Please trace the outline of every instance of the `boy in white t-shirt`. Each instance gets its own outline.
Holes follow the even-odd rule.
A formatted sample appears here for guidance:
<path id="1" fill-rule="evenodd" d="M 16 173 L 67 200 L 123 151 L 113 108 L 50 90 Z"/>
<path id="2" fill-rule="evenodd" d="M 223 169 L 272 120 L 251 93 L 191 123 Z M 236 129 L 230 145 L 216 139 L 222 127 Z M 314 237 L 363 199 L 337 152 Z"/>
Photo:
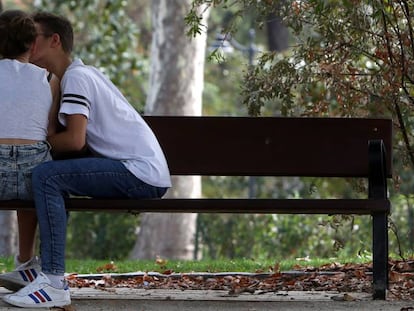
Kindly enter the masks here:
<path id="1" fill-rule="evenodd" d="M 93 155 L 89 157 L 51 161 L 37 166 L 33 172 L 33 190 L 40 231 L 40 249 L 42 270 L 34 281 L 17 292 L 4 297 L 5 302 L 22 307 L 39 307 L 62 306 L 70 303 L 70 296 L 64 277 L 65 265 L 64 261 L 67 217 L 64 202 L 65 196 L 74 195 L 107 198 L 158 198 L 163 196 L 171 185 L 170 175 L 166 160 L 159 144 L 152 131 L 142 118 L 107 77 L 93 67 L 85 66 L 79 59 L 72 61 L 73 32 L 71 24 L 66 18 L 47 13 L 38 13 L 33 15 L 38 31 L 39 37 L 31 61 L 57 75 L 61 81 L 61 107 L 59 113 L 59 120 L 66 129 L 47 138 L 54 152 L 60 154 L 76 152 L 87 148 Z"/>

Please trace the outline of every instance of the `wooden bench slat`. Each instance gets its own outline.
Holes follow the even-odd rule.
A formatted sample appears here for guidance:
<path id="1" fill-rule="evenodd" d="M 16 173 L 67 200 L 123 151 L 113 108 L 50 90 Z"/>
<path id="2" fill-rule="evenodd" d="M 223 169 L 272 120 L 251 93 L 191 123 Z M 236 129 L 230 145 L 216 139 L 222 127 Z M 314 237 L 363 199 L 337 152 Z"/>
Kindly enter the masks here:
<path id="1" fill-rule="evenodd" d="M 146 120 L 154 130 L 167 156 L 172 175 L 265 176 L 367 177 L 368 173 L 368 140 L 382 139 L 387 149 L 387 163 L 391 163 L 392 121 L 385 119 L 332 118 L 295 118 L 273 117 L 222 117 L 146 116 Z M 387 176 L 391 176 L 391 168 L 387 166 Z"/>
<path id="2" fill-rule="evenodd" d="M 152 212 L 216 213 L 235 213 L 282 214 L 355 214 L 366 215 L 378 213 L 388 213 L 390 210 L 390 203 L 388 200 L 368 199 L 263 199 L 141 199 L 137 200 L 97 199 L 80 198 L 66 200 L 66 208 L 71 211 L 113 211 Z M 11 209 L 33 207 L 33 202 L 14 200 L 10 201 L 2 201 L 0 205 Z"/>
<path id="3" fill-rule="evenodd" d="M 308 200 L 284 199 L 280 200 L 270 199 L 170 199 L 166 200 L 162 199 L 156 199 L 154 200 L 136 200 L 134 203 L 127 200 L 111 202 L 111 200 L 99 200 L 96 205 L 97 209 L 113 210 L 122 209 L 139 212 L 178 212 L 213 213 L 246 213 L 309 214 L 371 214 L 381 212 L 389 213 L 390 207 L 389 202 L 382 200 L 349 199 L 343 200 L 334 199 L 316 200 Z M 92 208 L 92 204 L 85 199 L 81 201 L 75 200 L 70 201 L 67 205 L 69 209 L 74 210 Z"/>

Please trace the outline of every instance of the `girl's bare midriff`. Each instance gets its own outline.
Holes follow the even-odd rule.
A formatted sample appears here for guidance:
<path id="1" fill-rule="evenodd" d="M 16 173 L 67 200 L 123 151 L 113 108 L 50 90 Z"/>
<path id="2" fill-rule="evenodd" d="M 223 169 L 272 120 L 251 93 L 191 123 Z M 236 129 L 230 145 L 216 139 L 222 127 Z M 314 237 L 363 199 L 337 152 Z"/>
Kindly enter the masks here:
<path id="1" fill-rule="evenodd" d="M 38 140 L 21 139 L 7 138 L 0 138 L 0 144 L 16 145 L 33 144 L 39 142 Z"/>

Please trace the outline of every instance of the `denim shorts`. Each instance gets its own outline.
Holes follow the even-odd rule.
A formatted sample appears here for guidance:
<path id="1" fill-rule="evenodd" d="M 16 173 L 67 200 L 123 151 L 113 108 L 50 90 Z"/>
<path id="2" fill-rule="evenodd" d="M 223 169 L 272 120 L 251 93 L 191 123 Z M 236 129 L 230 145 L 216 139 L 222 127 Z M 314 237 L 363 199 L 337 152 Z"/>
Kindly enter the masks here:
<path id="1" fill-rule="evenodd" d="M 32 193 L 32 169 L 40 163 L 52 160 L 50 153 L 50 145 L 46 142 L 38 142 L 33 144 L 14 145 L 0 144 L 0 200 L 18 199 L 27 200 L 31 200 L 33 196 Z"/>

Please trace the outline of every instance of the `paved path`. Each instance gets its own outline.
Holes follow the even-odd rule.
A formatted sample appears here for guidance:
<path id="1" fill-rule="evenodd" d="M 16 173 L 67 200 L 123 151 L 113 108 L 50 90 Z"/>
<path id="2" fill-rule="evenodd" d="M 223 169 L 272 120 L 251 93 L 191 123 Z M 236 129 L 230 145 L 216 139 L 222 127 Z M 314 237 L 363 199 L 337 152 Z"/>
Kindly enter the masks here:
<path id="1" fill-rule="evenodd" d="M 167 311 L 215 311 L 219 310 L 244 311 L 286 310 L 297 311 L 308 310 L 321 311 L 349 310 L 386 311 L 390 310 L 397 311 L 414 311 L 414 301 L 373 301 L 369 295 L 360 293 L 356 294 L 352 293 L 348 294 L 329 292 L 300 292 L 244 293 L 237 296 L 229 296 L 227 291 L 199 290 L 153 290 L 122 288 L 104 290 L 89 288 L 72 289 L 72 305 L 64 310 L 67 311 Z M 0 300 L 0 310 L 20 311 L 25 310 L 50 310 L 48 309 L 23 309 L 10 306 Z M 7 293 L 6 289 L 0 288 L 0 297 Z M 54 307 L 53 310 L 63 310 Z"/>

